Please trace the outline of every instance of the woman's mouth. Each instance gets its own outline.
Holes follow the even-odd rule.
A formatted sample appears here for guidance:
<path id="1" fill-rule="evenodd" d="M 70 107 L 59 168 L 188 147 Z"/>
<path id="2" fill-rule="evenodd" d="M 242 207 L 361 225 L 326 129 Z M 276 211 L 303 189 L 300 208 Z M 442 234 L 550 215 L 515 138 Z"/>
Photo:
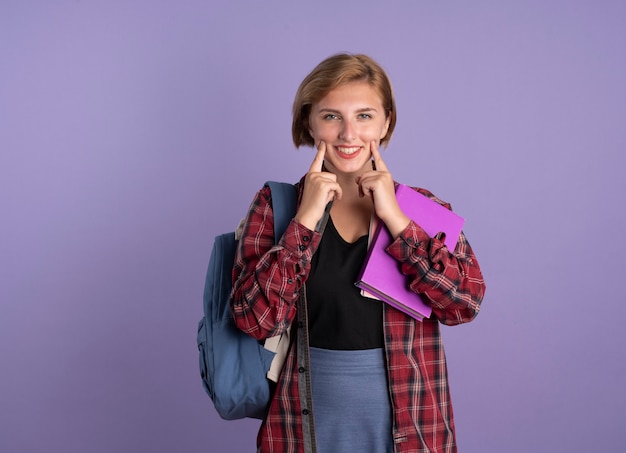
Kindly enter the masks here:
<path id="1" fill-rule="evenodd" d="M 351 158 L 355 157 L 362 148 L 361 146 L 336 146 L 335 148 L 338 152 L 341 157 L 347 158 Z"/>

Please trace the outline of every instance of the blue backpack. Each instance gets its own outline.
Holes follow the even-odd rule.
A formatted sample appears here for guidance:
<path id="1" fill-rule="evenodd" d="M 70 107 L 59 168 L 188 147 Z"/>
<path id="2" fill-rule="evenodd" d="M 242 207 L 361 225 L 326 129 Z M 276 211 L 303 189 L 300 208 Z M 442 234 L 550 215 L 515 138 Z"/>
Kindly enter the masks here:
<path id="1" fill-rule="evenodd" d="M 223 419 L 231 420 L 249 417 L 262 419 L 266 412 L 270 396 L 269 382 L 266 376 L 275 353 L 265 349 L 261 343 L 241 331 L 235 326 L 230 309 L 229 302 L 232 286 L 232 273 L 237 243 L 234 231 L 216 236 L 211 254 L 205 281 L 204 296 L 204 317 L 199 321 L 197 339 L 200 370 L 204 388 L 211 398 L 218 413 Z M 265 184 L 270 187 L 274 218 L 275 244 L 279 241 L 296 211 L 297 195 L 295 188 L 292 184 L 269 181 Z"/>

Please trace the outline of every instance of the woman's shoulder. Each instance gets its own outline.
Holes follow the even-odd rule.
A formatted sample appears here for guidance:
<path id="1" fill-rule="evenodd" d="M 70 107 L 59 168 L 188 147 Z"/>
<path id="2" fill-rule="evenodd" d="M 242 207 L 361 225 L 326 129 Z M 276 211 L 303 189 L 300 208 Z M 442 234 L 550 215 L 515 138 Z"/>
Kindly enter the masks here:
<path id="1" fill-rule="evenodd" d="M 267 181 L 256 193 L 253 202 L 254 205 L 261 206 L 263 207 L 269 204 L 270 208 L 272 207 L 271 201 L 272 199 L 271 188 Z M 279 182 L 282 184 L 291 184 L 295 189 L 299 200 L 302 191 L 303 185 L 304 177 L 299 181 L 294 183 L 290 182 Z"/>
<path id="2" fill-rule="evenodd" d="M 408 186 L 410 187 L 416 191 L 427 197 L 450 210 L 452 210 L 451 205 L 451 204 L 441 199 L 434 194 L 429 190 L 421 187 L 413 186 Z"/>
<path id="3" fill-rule="evenodd" d="M 257 196 L 260 196 L 264 198 L 269 198 L 271 194 L 270 182 L 268 179 L 264 184 L 257 192 Z M 276 180 L 272 180 L 272 182 L 280 184 L 289 184 L 294 186 L 297 192 L 299 191 L 303 185 L 304 177 L 299 180 L 300 181 L 294 182 L 280 181 Z"/>

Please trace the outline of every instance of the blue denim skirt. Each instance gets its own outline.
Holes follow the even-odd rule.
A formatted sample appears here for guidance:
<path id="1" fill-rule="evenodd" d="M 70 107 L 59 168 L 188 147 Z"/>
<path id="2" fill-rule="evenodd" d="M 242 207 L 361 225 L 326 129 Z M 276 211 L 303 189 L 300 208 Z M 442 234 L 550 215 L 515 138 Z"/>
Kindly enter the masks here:
<path id="1" fill-rule="evenodd" d="M 384 352 L 383 348 L 351 351 L 310 348 L 313 407 L 316 440 L 319 453 L 341 453 L 348 452 L 371 453 L 393 453 L 392 426 L 392 414 L 387 379 Z"/>

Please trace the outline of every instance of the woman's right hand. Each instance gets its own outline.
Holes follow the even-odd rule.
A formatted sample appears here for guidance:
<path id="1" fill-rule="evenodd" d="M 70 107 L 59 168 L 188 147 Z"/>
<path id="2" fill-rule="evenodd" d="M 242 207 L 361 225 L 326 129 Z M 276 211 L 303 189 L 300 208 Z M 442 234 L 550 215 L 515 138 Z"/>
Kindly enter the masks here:
<path id="1" fill-rule="evenodd" d="M 304 190 L 301 203 L 295 216 L 296 221 L 313 231 L 322 217 L 327 204 L 331 201 L 341 199 L 342 191 L 335 174 L 329 172 L 323 171 L 323 167 L 326 148 L 325 142 L 321 141 L 318 146 L 316 155 L 305 178 Z"/>

